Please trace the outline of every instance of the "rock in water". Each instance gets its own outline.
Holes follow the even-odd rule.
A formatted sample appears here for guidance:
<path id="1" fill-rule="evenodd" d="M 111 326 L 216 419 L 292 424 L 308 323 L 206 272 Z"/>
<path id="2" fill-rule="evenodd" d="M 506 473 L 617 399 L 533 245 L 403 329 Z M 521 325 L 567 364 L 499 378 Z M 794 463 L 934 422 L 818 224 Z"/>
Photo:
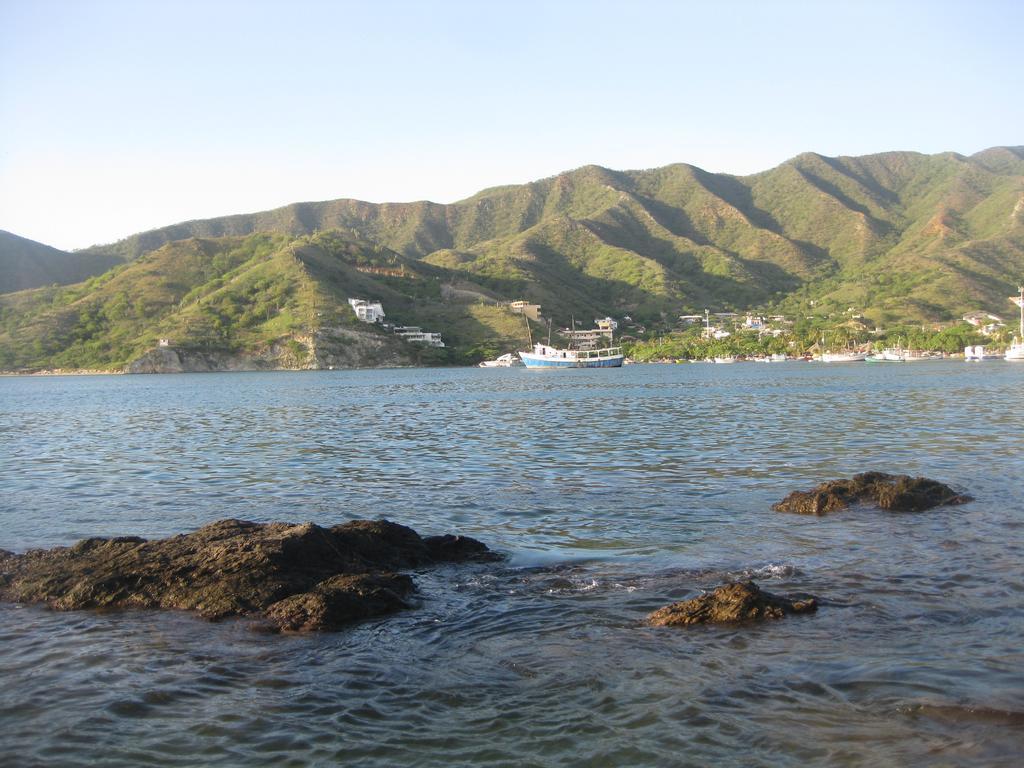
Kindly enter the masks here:
<path id="1" fill-rule="evenodd" d="M 91 608 L 158 608 L 194 611 L 209 619 L 237 616 L 261 616 L 278 628 L 294 631 L 337 628 L 349 621 L 389 613 L 407 606 L 405 599 L 416 590 L 411 579 L 393 570 L 472 560 L 492 560 L 498 557 L 483 544 L 467 537 L 421 537 L 414 530 L 388 521 L 356 521 L 324 529 L 314 524 L 258 523 L 223 519 L 189 534 L 151 541 L 134 537 L 84 539 L 71 547 L 30 551 L 22 555 L 0 551 L 0 600 L 45 604 L 60 610 Z"/>
<path id="2" fill-rule="evenodd" d="M 795 600 L 770 594 L 763 591 L 752 581 L 727 583 L 710 592 L 689 600 L 675 603 L 653 612 L 647 618 L 648 623 L 654 626 L 677 626 L 710 623 L 737 622 L 781 618 L 785 615 L 814 612 L 817 608 L 817 600 L 811 596 Z"/>
<path id="3" fill-rule="evenodd" d="M 879 472 L 870 472 L 856 475 L 851 479 L 842 479 L 825 482 L 808 491 L 795 491 L 772 507 L 775 511 L 791 512 L 800 514 L 821 515 L 845 508 L 853 503 L 871 502 L 883 509 L 894 511 L 922 511 L 936 506 L 964 503 L 973 500 L 970 496 L 959 494 L 945 484 L 927 478 L 888 474 Z"/>
<path id="4" fill-rule="evenodd" d="M 295 632 L 338 629 L 353 620 L 378 616 L 394 612 L 408 606 L 405 599 L 415 591 L 414 582 L 406 574 L 361 574 L 336 576 L 319 583 L 311 591 L 289 597 L 272 604 L 265 612 L 266 618 L 283 631 Z"/>

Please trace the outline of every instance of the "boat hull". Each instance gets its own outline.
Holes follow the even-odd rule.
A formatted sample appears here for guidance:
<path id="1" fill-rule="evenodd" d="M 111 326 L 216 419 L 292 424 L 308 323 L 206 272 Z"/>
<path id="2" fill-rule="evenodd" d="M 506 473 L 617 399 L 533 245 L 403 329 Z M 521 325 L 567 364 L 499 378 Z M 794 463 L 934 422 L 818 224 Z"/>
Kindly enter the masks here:
<path id="1" fill-rule="evenodd" d="M 524 365 L 528 368 L 607 368 L 622 367 L 624 359 L 624 355 L 612 356 L 605 358 L 584 359 L 564 358 L 559 358 L 523 352 L 520 357 Z"/>

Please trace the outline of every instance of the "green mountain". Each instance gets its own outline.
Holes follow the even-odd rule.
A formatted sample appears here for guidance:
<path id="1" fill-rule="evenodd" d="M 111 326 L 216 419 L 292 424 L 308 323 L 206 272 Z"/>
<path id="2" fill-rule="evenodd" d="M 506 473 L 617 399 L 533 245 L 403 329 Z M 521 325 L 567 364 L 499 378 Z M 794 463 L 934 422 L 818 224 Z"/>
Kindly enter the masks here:
<path id="1" fill-rule="evenodd" d="M 0 294 L 53 284 L 65 285 L 79 282 L 93 275 L 100 274 L 120 262 L 119 258 L 101 252 L 76 254 L 67 252 L 0 230 Z"/>
<path id="2" fill-rule="evenodd" d="M 442 332 L 455 348 L 446 359 L 459 361 L 475 347 L 499 348 L 525 334 L 523 321 L 493 303 L 522 297 L 538 303 L 559 323 L 608 314 L 629 314 L 648 325 L 668 326 L 678 313 L 717 309 L 767 308 L 794 314 L 848 313 L 851 308 L 878 324 L 948 320 L 975 308 L 1006 312 L 1006 299 L 1024 276 L 1024 147 L 1000 147 L 971 155 L 895 152 L 859 157 L 827 157 L 808 152 L 765 172 L 745 177 L 709 173 L 686 164 L 623 173 L 591 165 L 528 184 L 493 188 L 456 203 L 373 204 L 351 200 L 293 204 L 273 211 L 182 223 L 77 252 L 74 257 L 124 265 L 80 285 L 0 296 L 0 365 L 123 365 L 153 345 L 157 338 L 170 338 L 191 348 L 250 353 L 351 321 L 346 296 L 382 299 L 390 317 Z M 359 260 L 401 268 L 402 278 L 358 270 Z M 307 355 L 321 354 L 310 341 Z"/>
<path id="3" fill-rule="evenodd" d="M 295 204 L 268 212 L 183 223 L 85 251 L 126 261 L 174 239 L 271 232 L 295 235 L 340 228 L 405 255 L 475 276 L 517 281 L 532 298 L 564 314 L 594 311 L 654 313 L 709 305 L 738 308 L 792 299 L 858 306 L 885 319 L 940 319 L 985 303 L 999 308 L 1022 274 L 1022 229 L 1024 218 L 1024 147 L 1001 147 L 966 157 L 951 153 L 929 156 L 911 152 L 832 158 L 807 152 L 767 172 L 746 177 L 712 174 L 682 163 L 651 170 L 617 172 L 592 165 L 529 184 L 494 188 L 449 206 L 425 202 L 377 205 L 351 200 Z"/>
<path id="4" fill-rule="evenodd" d="M 457 280 L 442 269 L 410 260 L 388 250 L 339 231 L 297 237 L 259 233 L 245 237 L 195 238 L 170 242 L 125 264 L 73 286 L 56 286 L 0 295 L 0 370 L 62 369 L 205 370 L 265 368 L 313 368 L 458 362 L 458 353 L 483 340 L 497 348 L 523 344 L 527 332 L 523 320 L 492 304 L 477 304 L 479 287 Z M 359 322 L 348 304 L 348 297 L 369 297 L 383 301 L 390 321 L 442 331 L 450 347 L 440 351 L 407 342 L 384 329 Z M 442 301 L 442 288 L 470 294 L 472 301 Z"/>

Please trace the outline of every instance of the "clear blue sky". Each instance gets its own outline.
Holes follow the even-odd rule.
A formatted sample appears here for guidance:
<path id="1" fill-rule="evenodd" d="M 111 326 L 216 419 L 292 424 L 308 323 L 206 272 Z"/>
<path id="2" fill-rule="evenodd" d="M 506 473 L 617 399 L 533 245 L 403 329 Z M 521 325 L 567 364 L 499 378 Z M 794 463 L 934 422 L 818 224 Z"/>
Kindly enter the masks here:
<path id="1" fill-rule="evenodd" d="M 0 0 L 0 228 L 63 248 L 81 247 L 182 220 L 265 209 L 296 201 L 351 197 L 374 201 L 457 200 L 488 186 L 529 181 L 589 163 L 620 169 L 689 162 L 709 170 L 745 174 L 769 168 L 802 151 L 854 155 L 897 149 L 970 154 L 991 145 L 1024 144 L 1024 87 L 1021 82 L 1024 2 L 958 2 L 530 2 L 345 2 Z"/>

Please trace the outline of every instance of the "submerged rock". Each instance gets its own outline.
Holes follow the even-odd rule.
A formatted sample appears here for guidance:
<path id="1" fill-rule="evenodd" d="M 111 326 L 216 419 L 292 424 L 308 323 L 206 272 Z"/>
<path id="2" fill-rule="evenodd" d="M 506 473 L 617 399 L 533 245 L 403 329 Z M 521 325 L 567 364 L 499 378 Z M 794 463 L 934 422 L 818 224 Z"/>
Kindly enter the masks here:
<path id="1" fill-rule="evenodd" d="M 360 574 L 335 576 L 317 584 L 311 591 L 293 595 L 270 605 L 263 615 L 282 631 L 300 632 L 314 630 L 335 630 L 354 620 L 385 615 L 409 606 L 405 599 L 415 591 L 415 586 L 409 575 L 386 573 L 382 574 Z"/>
<path id="2" fill-rule="evenodd" d="M 689 600 L 675 603 L 653 612 L 647 618 L 648 623 L 654 626 L 677 626 L 710 623 L 737 622 L 781 618 L 785 615 L 814 612 L 817 608 L 816 598 L 806 596 L 799 599 L 791 599 L 774 595 L 763 591 L 752 581 L 726 583 L 710 592 Z"/>
<path id="3" fill-rule="evenodd" d="M 57 610 L 96 608 L 161 608 L 193 611 L 211 620 L 235 616 L 261 616 L 277 628 L 293 631 L 336 628 L 349 621 L 389 613 L 407 606 L 405 599 L 416 590 L 411 578 L 392 571 L 449 562 L 497 559 L 485 545 L 467 537 L 421 537 L 414 530 L 388 521 L 356 521 L 324 529 L 314 524 L 260 523 L 224 519 L 184 535 L 150 541 L 136 537 L 92 538 L 51 550 L 33 550 L 21 555 L 0 551 L 0 600 L 45 604 Z"/>
<path id="4" fill-rule="evenodd" d="M 853 503 L 871 502 L 883 509 L 894 511 L 922 511 L 936 506 L 964 503 L 973 500 L 970 496 L 959 494 L 947 485 L 927 478 L 888 474 L 879 472 L 869 472 L 856 475 L 850 479 L 842 479 L 825 482 L 808 491 L 795 491 L 771 507 L 777 511 L 814 515 L 822 515 L 845 508 Z"/>

